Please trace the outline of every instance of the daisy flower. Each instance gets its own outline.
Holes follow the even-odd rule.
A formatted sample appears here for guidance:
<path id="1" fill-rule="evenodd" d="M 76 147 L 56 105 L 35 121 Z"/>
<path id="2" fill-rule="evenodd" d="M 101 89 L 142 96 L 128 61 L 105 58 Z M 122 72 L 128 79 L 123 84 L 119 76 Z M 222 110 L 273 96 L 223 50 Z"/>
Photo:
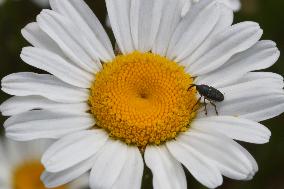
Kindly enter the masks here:
<path id="1" fill-rule="evenodd" d="M 41 173 L 44 171 L 44 168 L 40 161 L 41 156 L 43 153 L 51 143 L 51 141 L 44 140 L 29 142 L 20 143 L 4 139 L 0 139 L 0 188 L 3 189 L 46 189 L 40 178 Z M 67 185 L 61 186 L 53 189 L 81 189 L 87 186 L 88 182 L 87 183 L 83 176 L 82 178 Z"/>
<path id="2" fill-rule="evenodd" d="M 232 25 L 233 19 L 232 10 L 216 1 L 203 0 L 193 5 L 188 13 L 182 18 L 183 1 L 173 0 L 105 0 L 112 28 L 120 53 L 116 55 L 106 33 L 95 15 L 82 0 L 50 0 L 52 10 L 43 10 L 37 17 L 36 22 L 27 25 L 22 31 L 23 35 L 33 46 L 24 48 L 21 54 L 22 60 L 32 66 L 46 71 L 51 74 L 15 73 L 2 78 L 2 91 L 14 96 L 0 106 L 3 115 L 10 116 L 4 125 L 7 137 L 19 141 L 24 141 L 42 138 L 59 139 L 43 154 L 42 161 L 46 170 L 41 177 L 47 187 L 54 187 L 67 183 L 90 170 L 90 188 L 111 188 L 140 189 L 144 166 L 143 158 L 153 174 L 153 188 L 186 189 L 187 184 L 183 166 L 202 184 L 209 188 L 214 188 L 222 184 L 223 176 L 239 180 L 250 180 L 258 170 L 257 164 L 253 157 L 242 147 L 235 140 L 259 144 L 268 143 L 271 133 L 267 128 L 258 122 L 280 115 L 284 110 L 283 78 L 277 74 L 253 71 L 268 68 L 276 62 L 280 54 L 274 42 L 267 40 L 259 41 L 262 35 L 262 31 L 256 22 L 244 22 Z M 194 85 L 209 85 L 224 95 L 224 100 L 207 106 L 206 116 L 203 110 L 206 105 L 198 102 L 199 93 Z M 213 93 L 207 92 L 207 97 Z"/>

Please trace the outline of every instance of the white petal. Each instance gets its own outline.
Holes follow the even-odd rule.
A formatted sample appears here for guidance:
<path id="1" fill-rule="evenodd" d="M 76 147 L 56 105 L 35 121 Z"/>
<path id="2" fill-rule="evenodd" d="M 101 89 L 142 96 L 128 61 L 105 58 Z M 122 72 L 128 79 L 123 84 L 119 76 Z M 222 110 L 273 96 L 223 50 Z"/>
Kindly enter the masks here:
<path id="1" fill-rule="evenodd" d="M 89 186 L 89 174 L 87 173 L 84 174 L 79 177 L 79 178 L 68 184 L 69 188 L 67 189 L 79 189 L 88 188 Z"/>
<path id="2" fill-rule="evenodd" d="M 108 189 L 112 188 L 113 185 L 120 175 L 128 156 L 127 151 L 128 146 L 125 144 L 119 141 L 109 140 L 99 153 L 97 154 L 97 158 L 91 171 L 90 182 L 90 187 L 93 188 L 101 188 Z"/>
<path id="3" fill-rule="evenodd" d="M 113 32 L 120 50 L 124 54 L 130 53 L 134 51 L 134 47 L 133 40 L 131 35 L 130 18 L 130 12 L 131 0 L 106 0 L 106 4 L 109 17 Z"/>
<path id="4" fill-rule="evenodd" d="M 51 38 L 39 27 L 38 23 L 34 22 L 29 24 L 23 29 L 22 30 L 22 34 L 26 39 L 29 42 L 34 46 L 39 48 L 47 50 L 56 54 L 66 61 L 77 66 L 79 66 L 78 65 L 66 57 L 62 51 L 52 38 Z"/>
<path id="5" fill-rule="evenodd" d="M 284 102 L 283 81 L 283 77 L 265 77 L 261 78 L 262 74 L 257 74 L 260 76 L 255 79 L 240 83 L 234 85 L 218 89 L 225 95 L 225 101 L 218 103 L 216 103 L 218 111 L 220 115 L 239 116 L 243 118 L 253 120 L 258 122 L 280 115 L 284 110 Z M 207 106 L 209 115 L 215 116 L 215 109 L 211 106 Z M 204 116 L 204 114 L 200 112 L 199 116 Z M 271 74 L 274 76 L 276 74 Z"/>
<path id="6" fill-rule="evenodd" d="M 89 158 L 95 154 L 106 142 L 108 137 L 104 131 L 97 129 L 93 130 L 90 130 L 78 132 L 64 137 L 53 144 L 44 154 L 42 158 L 42 162 L 48 172 L 59 172 L 69 168 Z"/>
<path id="7" fill-rule="evenodd" d="M 208 49 L 209 49 L 212 42 L 213 41 L 214 41 L 216 34 L 217 34 L 223 31 L 227 28 L 232 25 L 234 16 L 232 10 L 221 4 L 219 6 L 220 11 L 220 15 L 218 20 L 212 31 L 210 33 L 206 38 L 202 44 L 191 54 L 180 62 L 183 66 L 187 67 L 194 63 L 194 61 L 195 61 L 202 56 L 207 53 Z"/>
<path id="8" fill-rule="evenodd" d="M 36 139 L 41 138 L 59 138 L 65 135 L 78 131 L 90 128 L 94 126 L 95 122 L 92 116 L 86 113 L 85 115 L 75 115 L 69 114 L 69 115 L 61 113 L 55 113 L 47 111 L 41 110 L 32 111 L 17 115 L 8 118 L 4 124 L 6 131 L 6 136 L 15 140 L 20 141 L 24 141 Z"/>
<path id="9" fill-rule="evenodd" d="M 180 0 L 162 0 L 165 2 L 164 5 L 161 18 L 159 29 L 158 33 L 156 37 L 156 40 L 153 47 L 152 52 L 164 56 L 166 55 L 170 41 L 171 38 L 177 26 L 181 19 L 180 15 L 183 5 Z"/>
<path id="10" fill-rule="evenodd" d="M 220 14 L 219 5 L 214 1 L 209 0 L 205 0 L 192 6 L 191 10 L 189 12 L 182 20 L 177 27 L 177 28 L 172 37 L 169 47 L 167 55 L 170 59 L 174 59 L 178 62 L 192 53 L 206 38 L 210 33 L 216 24 L 219 18 Z"/>
<path id="11" fill-rule="evenodd" d="M 220 172 L 206 157 L 201 154 L 196 150 L 190 146 L 188 145 L 181 144 L 178 139 L 177 141 L 174 141 L 166 143 L 167 147 L 173 156 L 186 167 L 193 177 L 195 177 L 200 183 L 209 188 L 215 188 L 221 185 L 223 181 L 223 180 L 222 176 Z"/>
<path id="12" fill-rule="evenodd" d="M 51 0 L 50 2 L 52 9 L 71 19 L 81 31 L 82 33 L 88 40 L 91 44 L 91 48 L 93 48 L 100 59 L 104 61 L 108 61 L 114 59 L 114 54 L 110 40 L 107 35 L 103 27 L 98 19 L 92 11 L 88 6 L 83 0 Z"/>
<path id="13" fill-rule="evenodd" d="M 10 95 L 23 96 L 35 95 L 39 95 L 58 102 L 74 103 L 87 101 L 89 95 L 89 91 L 85 89 L 77 88 L 79 87 L 74 87 L 63 82 L 51 75 L 45 74 L 39 74 L 28 72 L 22 72 L 20 73 L 15 73 L 7 76 L 2 79 L 2 90 Z"/>
<path id="14" fill-rule="evenodd" d="M 272 82 L 269 84 L 271 85 L 263 86 L 269 88 L 280 89 L 284 88 L 284 86 L 283 77 L 280 75 L 275 73 L 269 72 L 250 72 L 246 74 L 241 78 L 235 82 L 231 84 L 231 86 L 238 85 L 243 83 L 244 84 L 250 82 L 265 82 L 263 81 L 270 82 L 268 81 Z M 225 87 L 223 88 L 229 87 L 229 85 Z"/>
<path id="15" fill-rule="evenodd" d="M 34 22 L 32 23 L 30 23 L 24 27 L 21 31 L 22 34 L 25 39 L 31 44 L 36 47 L 44 49 L 61 55 L 62 53 L 61 49 L 58 46 L 48 35 L 41 30 L 38 24 L 39 23 Z"/>
<path id="16" fill-rule="evenodd" d="M 258 170 L 258 165 L 256 161 L 252 155 L 244 148 L 240 145 L 239 146 L 236 142 L 236 148 L 238 148 L 243 154 L 249 162 L 250 165 L 252 165 L 252 170 L 250 174 L 248 175 L 246 179 L 243 180 L 251 180 L 254 176 Z"/>
<path id="17" fill-rule="evenodd" d="M 127 160 L 126 160 L 123 168 L 121 171 L 120 175 L 112 187 L 112 189 L 139 189 L 141 188 L 142 176 L 143 176 L 144 164 L 141 153 L 140 153 L 139 149 L 135 146 L 128 146 L 127 153 Z"/>
<path id="18" fill-rule="evenodd" d="M 133 0 L 131 1 L 130 16 L 130 20 L 131 32 L 135 49 L 140 51 L 143 52 L 147 52 L 151 50 L 155 41 L 159 28 L 163 8 L 166 1 L 162 0 Z"/>
<path id="19" fill-rule="evenodd" d="M 209 85 L 213 85 L 216 87 L 221 87 L 238 80 L 242 77 L 248 72 L 255 70 L 265 69 L 273 65 L 278 59 L 280 55 L 280 51 L 277 48 L 275 43 L 271 41 L 258 41 L 254 46 L 247 50 L 238 54 L 234 55 L 225 65 L 213 72 L 200 76 L 196 82 L 199 83 L 205 83 Z"/>
<path id="20" fill-rule="evenodd" d="M 151 169 L 153 176 L 153 187 L 156 189 L 186 189 L 187 187 L 186 179 L 184 171 L 182 165 L 176 160 L 173 157 L 169 152 L 165 146 L 158 147 L 156 146 L 147 146 L 144 157 L 146 165 Z"/>
<path id="21" fill-rule="evenodd" d="M 70 114 L 74 114 L 78 115 L 83 114 L 89 110 L 89 106 L 85 103 L 76 103 L 72 104 L 68 103 L 69 104 L 63 103 L 58 103 L 39 96 L 30 96 L 22 97 L 14 96 L 9 99 L 1 104 L 0 109 L 0 110 L 4 116 L 10 116 L 26 112 L 31 110 L 38 109 L 42 109 L 47 110 L 53 112 L 58 112 Z"/>
<path id="22" fill-rule="evenodd" d="M 263 32 L 260 28 L 258 24 L 253 22 L 244 22 L 233 25 L 227 29 L 222 32 L 216 35 L 212 41 L 205 54 L 191 64 L 191 66 L 186 70 L 190 73 L 193 73 L 193 75 L 200 75 L 205 74 L 214 70 L 218 68 L 224 64 L 234 55 L 238 53 L 246 50 L 255 44 L 260 38 Z"/>
<path id="23" fill-rule="evenodd" d="M 89 40 L 82 34 L 79 28 L 74 25 L 71 20 L 53 11 L 47 10 L 43 10 L 37 17 L 37 21 L 41 29 L 51 37 L 58 45 L 62 50 L 66 56 L 80 67 L 91 73 L 97 72 L 101 69 L 101 65 L 98 60 L 94 51 L 91 47 Z"/>
<path id="24" fill-rule="evenodd" d="M 182 3 L 183 1 L 183 8 L 181 12 L 181 16 L 183 17 L 187 14 L 190 9 L 192 5 L 192 4 L 191 0 L 181 0 Z"/>
<path id="25" fill-rule="evenodd" d="M 252 163 L 250 158 L 247 158 L 247 154 L 243 153 L 243 150 L 240 150 L 239 144 L 221 134 L 216 134 L 205 132 L 196 131 L 192 129 L 184 135 L 180 136 L 177 140 L 178 140 L 183 144 L 191 147 L 198 151 L 220 170 L 223 175 L 230 178 L 240 180 L 245 180 L 251 177 L 257 171 L 257 167 L 254 167 L 256 163 Z"/>
<path id="26" fill-rule="evenodd" d="M 70 168 L 60 172 L 54 173 L 50 173 L 45 171 L 41 176 L 41 179 L 44 183 L 47 188 L 53 188 L 66 184 L 82 175 L 88 171 L 89 170 L 90 170 L 94 163 L 96 159 L 96 156 L 93 156 L 88 159 Z"/>
<path id="27" fill-rule="evenodd" d="M 192 123 L 191 127 L 195 129 L 203 131 L 207 131 L 211 133 L 220 133 L 227 136 L 228 137 L 238 140 L 252 143 L 261 144 L 269 142 L 270 136 L 271 136 L 271 132 L 264 126 L 263 125 L 256 122 L 247 120 L 245 119 L 228 116 L 214 116 L 210 117 L 207 117 L 199 119 L 197 119 Z"/>
<path id="28" fill-rule="evenodd" d="M 90 88 L 91 84 L 94 79 L 94 75 L 90 74 L 90 73 L 85 71 L 82 69 L 77 67 L 71 63 L 66 61 L 66 60 L 58 55 L 43 49 L 32 47 L 25 47 L 27 48 L 23 48 L 21 55 L 22 60 L 26 62 L 26 63 L 30 65 L 48 72 L 56 76 L 56 77 L 69 84 L 72 85 L 83 88 Z"/>
<path id="29" fill-rule="evenodd" d="M 240 90 L 240 87 L 252 86 L 269 89 L 273 89 L 278 90 L 284 87 L 283 77 L 280 75 L 275 73 L 267 72 L 249 72 L 240 79 L 234 83 L 225 87 L 219 89 L 226 91 L 230 88 L 237 90 Z M 267 92 L 269 93 L 268 89 Z M 282 92 L 281 89 L 280 92 Z"/>

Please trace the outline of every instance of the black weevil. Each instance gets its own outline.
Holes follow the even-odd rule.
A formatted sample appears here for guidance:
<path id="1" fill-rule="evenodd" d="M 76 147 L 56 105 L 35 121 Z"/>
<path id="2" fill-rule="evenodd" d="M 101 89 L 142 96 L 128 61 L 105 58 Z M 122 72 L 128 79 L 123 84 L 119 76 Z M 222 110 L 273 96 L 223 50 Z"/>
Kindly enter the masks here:
<path id="1" fill-rule="evenodd" d="M 205 113 L 206 115 L 208 114 L 207 109 L 207 102 L 206 104 L 205 100 L 207 100 L 211 103 L 210 104 L 214 106 L 217 116 L 218 114 L 217 108 L 216 105 L 212 102 L 220 102 L 224 101 L 224 95 L 217 89 L 213 87 L 206 85 L 203 84 L 201 85 L 192 84 L 188 89 L 189 91 L 192 87 L 196 87 L 196 89 L 200 95 L 201 96 L 198 100 L 196 104 L 195 104 L 193 108 L 201 101 L 202 97 L 204 97 Z"/>

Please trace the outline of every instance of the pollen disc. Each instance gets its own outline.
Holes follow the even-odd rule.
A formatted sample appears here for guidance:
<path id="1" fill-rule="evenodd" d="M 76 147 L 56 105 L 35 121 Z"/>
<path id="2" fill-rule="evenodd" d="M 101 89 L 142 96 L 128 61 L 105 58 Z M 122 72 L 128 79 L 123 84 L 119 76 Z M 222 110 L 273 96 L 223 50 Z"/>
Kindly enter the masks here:
<path id="1" fill-rule="evenodd" d="M 175 138 L 181 132 L 186 131 L 196 114 L 194 106 L 197 102 L 195 89 L 187 90 L 189 86 L 193 83 L 191 76 L 185 72 L 183 67 L 179 66 L 176 62 L 171 61 L 166 58 L 150 53 L 133 52 L 132 54 L 118 56 L 113 60 L 104 64 L 102 70 L 96 75 L 96 79 L 92 85 L 89 100 L 91 111 L 96 120 L 97 126 L 105 129 L 111 137 L 122 140 L 128 144 L 133 144 L 139 147 L 144 147 L 149 144 L 159 144 Z"/>

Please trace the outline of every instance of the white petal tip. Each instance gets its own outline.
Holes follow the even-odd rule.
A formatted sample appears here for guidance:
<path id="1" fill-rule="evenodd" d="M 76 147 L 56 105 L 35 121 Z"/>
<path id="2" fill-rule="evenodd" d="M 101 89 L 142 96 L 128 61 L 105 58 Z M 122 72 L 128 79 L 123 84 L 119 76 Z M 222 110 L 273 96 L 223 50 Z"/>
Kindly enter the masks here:
<path id="1" fill-rule="evenodd" d="M 44 166 L 46 170 L 47 171 L 51 173 L 56 173 L 61 171 L 63 170 L 59 169 L 55 166 L 54 167 L 54 162 L 48 161 L 44 162 L 46 161 L 42 161 L 42 163 Z"/>
<path id="2" fill-rule="evenodd" d="M 46 171 L 42 173 L 40 177 L 40 179 L 46 188 L 55 188 L 60 186 L 61 185 L 55 184 L 51 181 L 50 180 L 48 175 Z"/>

